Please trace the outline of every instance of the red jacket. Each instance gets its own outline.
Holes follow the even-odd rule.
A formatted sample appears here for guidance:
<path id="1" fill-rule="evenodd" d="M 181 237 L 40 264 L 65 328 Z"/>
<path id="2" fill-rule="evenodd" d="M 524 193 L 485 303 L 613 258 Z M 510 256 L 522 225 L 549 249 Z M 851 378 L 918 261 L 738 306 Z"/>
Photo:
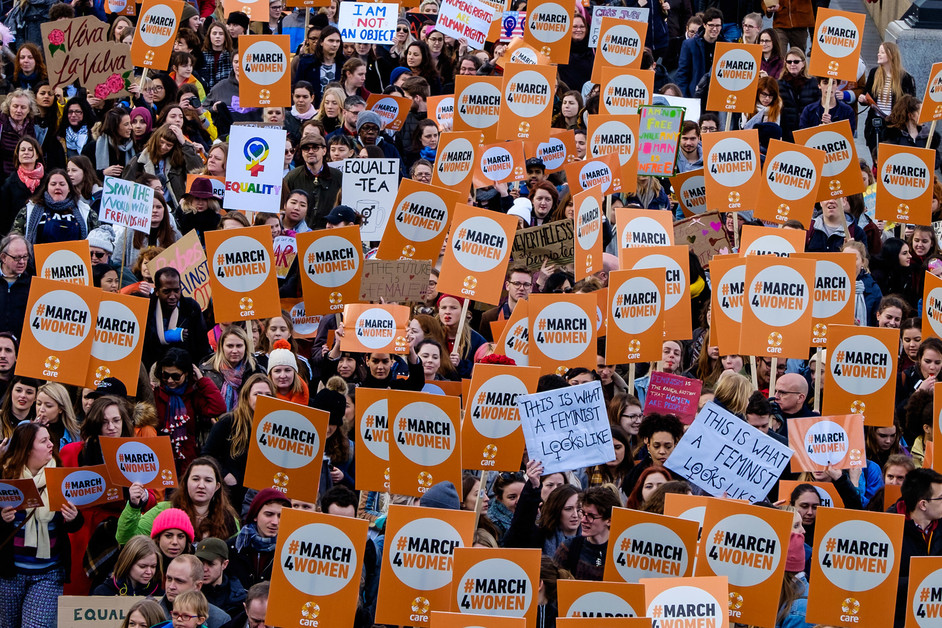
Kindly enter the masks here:
<path id="1" fill-rule="evenodd" d="M 182 398 L 190 419 L 186 421 L 186 432 L 184 440 L 176 447 L 178 472 L 182 472 L 190 462 L 198 456 L 197 436 L 200 430 L 200 423 L 207 419 L 218 417 L 227 411 L 225 401 L 215 384 L 205 376 L 194 382 L 191 378 Z M 159 386 L 154 388 L 155 404 L 159 421 L 157 430 L 159 435 L 169 435 L 167 428 L 167 406 L 169 395 Z M 208 432 L 209 424 L 207 420 L 204 431 Z"/>

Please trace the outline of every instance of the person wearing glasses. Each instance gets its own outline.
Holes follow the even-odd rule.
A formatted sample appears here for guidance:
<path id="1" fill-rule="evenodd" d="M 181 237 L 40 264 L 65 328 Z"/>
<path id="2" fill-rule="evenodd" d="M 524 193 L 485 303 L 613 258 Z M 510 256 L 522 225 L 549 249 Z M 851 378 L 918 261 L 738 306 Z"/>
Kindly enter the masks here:
<path id="1" fill-rule="evenodd" d="M 571 573 L 575 579 L 601 581 L 603 577 L 605 559 L 610 532 L 612 511 L 616 507 L 622 507 L 621 499 L 615 491 L 606 487 L 594 487 L 586 490 L 579 501 L 579 513 L 581 517 L 581 535 L 565 540 L 558 548 L 554 557 L 556 563 Z"/>
<path id="2" fill-rule="evenodd" d="M 311 202 L 305 218 L 309 227 L 316 230 L 326 228 L 326 216 L 336 204 L 337 197 L 342 185 L 342 172 L 323 163 L 326 152 L 326 141 L 318 134 L 310 134 L 301 140 L 299 147 L 304 164 L 291 170 L 284 180 L 285 187 L 290 190 L 302 190 L 308 193 Z"/>
<path id="3" fill-rule="evenodd" d="M 785 55 L 785 70 L 779 81 L 779 91 L 783 104 L 780 124 L 782 128 L 784 140 L 791 141 L 793 132 L 799 128 L 799 117 L 804 108 L 821 100 L 821 91 L 816 80 L 808 74 L 806 65 L 806 57 L 803 51 L 793 47 Z"/>
<path id="4" fill-rule="evenodd" d="M 786 373 L 777 379 L 774 391 L 774 399 L 778 404 L 784 419 L 820 416 L 819 414 L 809 409 L 805 403 L 809 388 L 807 380 L 797 373 Z"/>
<path id="5" fill-rule="evenodd" d="M 934 556 L 942 555 L 942 534 L 936 534 L 939 520 L 942 519 L 942 474 L 930 469 L 916 469 L 907 473 L 901 487 L 901 500 L 889 511 L 905 514 L 901 552 L 899 558 L 900 571 L 899 576 L 900 580 L 896 608 L 896 626 L 903 626 L 905 619 L 911 557 Z"/>
<path id="6" fill-rule="evenodd" d="M 746 44 L 754 44 L 758 43 L 759 34 L 762 28 L 763 20 L 761 13 L 750 13 L 743 18 L 741 23 L 742 31 L 742 35 L 739 41 Z"/>
<path id="7" fill-rule="evenodd" d="M 393 43 L 384 56 L 398 66 L 405 61 L 405 56 L 408 46 L 416 40 L 412 35 L 409 21 L 404 18 L 400 18 L 397 23 L 393 39 Z M 395 79 L 391 74 L 389 84 L 395 84 Z"/>
<path id="8" fill-rule="evenodd" d="M 507 293 L 507 299 L 501 304 L 484 312 L 481 317 L 481 321 L 478 330 L 485 340 L 491 343 L 494 339 L 491 328 L 491 323 L 500 320 L 508 321 L 517 303 L 522 300 L 526 301 L 531 293 L 533 288 L 532 274 L 524 265 L 517 264 L 510 267 L 507 273 L 504 287 Z"/>
<path id="9" fill-rule="evenodd" d="M 723 24 L 723 15 L 721 11 L 715 8 L 709 8 L 703 12 L 704 30 L 696 37 L 685 40 L 681 47 L 679 63 L 675 81 L 682 91 L 685 97 L 692 98 L 700 79 L 712 68 L 715 45 L 720 35 Z"/>
<path id="10" fill-rule="evenodd" d="M 180 628 L 198 628 L 202 626 L 209 628 L 220 628 L 228 623 L 231 619 L 229 615 L 217 607 L 208 603 L 202 592 L 204 570 L 202 561 L 192 554 L 184 554 L 173 559 L 167 568 L 165 578 L 165 592 L 163 597 L 158 600 L 164 611 L 169 622 L 157 626 Z"/>

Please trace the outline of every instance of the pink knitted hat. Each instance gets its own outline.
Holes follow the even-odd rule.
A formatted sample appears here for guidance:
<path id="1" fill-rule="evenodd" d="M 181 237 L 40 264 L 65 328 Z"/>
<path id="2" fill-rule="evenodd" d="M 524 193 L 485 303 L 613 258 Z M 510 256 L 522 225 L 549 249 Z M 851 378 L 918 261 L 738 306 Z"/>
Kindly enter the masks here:
<path id="1" fill-rule="evenodd" d="M 187 515 L 183 510 L 175 508 L 167 508 L 154 519 L 150 537 L 155 540 L 166 530 L 175 529 L 180 530 L 186 534 L 191 544 L 194 540 L 195 535 L 193 526 Z"/>

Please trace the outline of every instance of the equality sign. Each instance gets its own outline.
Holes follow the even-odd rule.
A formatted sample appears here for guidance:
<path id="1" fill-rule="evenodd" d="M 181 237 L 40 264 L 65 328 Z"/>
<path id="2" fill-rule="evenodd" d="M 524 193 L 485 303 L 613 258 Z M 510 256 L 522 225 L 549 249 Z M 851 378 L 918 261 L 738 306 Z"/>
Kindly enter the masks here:
<path id="1" fill-rule="evenodd" d="M 240 106 L 244 108 L 254 107 L 291 106 L 291 74 L 290 70 L 291 50 L 289 35 L 256 35 L 244 34 L 238 38 L 240 73 L 238 82 Z"/>
<path id="2" fill-rule="evenodd" d="M 661 268 L 616 271 L 609 273 L 609 290 L 605 315 L 607 321 L 606 360 L 612 363 L 650 362 L 660 359 L 664 332 L 665 290 L 665 270 Z"/>
<path id="3" fill-rule="evenodd" d="M 141 360 L 149 301 L 134 296 L 101 292 L 93 340 L 91 344 L 87 375 L 85 386 L 89 388 L 97 387 L 104 378 L 115 377 L 124 383 L 128 390 L 137 390 L 139 365 Z"/>
<path id="4" fill-rule="evenodd" d="M 852 415 L 793 418 L 788 420 L 788 434 L 789 444 L 795 454 L 791 462 L 791 471 L 823 471 L 828 467 L 839 469 L 863 468 L 866 464 L 865 455 L 863 415 L 857 414 Z"/>
<path id="5" fill-rule="evenodd" d="M 605 560 L 604 579 L 611 581 L 621 580 L 630 583 L 638 583 L 641 578 L 682 577 L 692 575 L 696 554 L 699 528 L 698 523 L 664 515 L 614 507 L 611 519 L 610 540 Z"/>
<path id="6" fill-rule="evenodd" d="M 297 235 L 298 247 L 298 259 L 303 296 L 311 312 L 325 314 L 342 312 L 345 305 L 357 302 L 360 294 L 363 255 L 358 226 L 351 226 L 302 233 Z"/>
<path id="7" fill-rule="evenodd" d="M 865 425 L 891 426 L 893 422 L 899 339 L 899 330 L 842 325 L 831 325 L 828 330 L 829 348 L 825 373 L 822 412 L 826 415 L 861 414 L 865 416 Z"/>
<path id="8" fill-rule="evenodd" d="M 105 176 L 99 212 L 100 222 L 121 225 L 138 232 L 149 233 L 151 228 L 154 189 L 148 185 L 131 182 L 115 177 Z"/>
<path id="9" fill-rule="evenodd" d="M 91 275 L 89 245 L 87 240 L 71 241 L 34 245 L 33 250 L 37 272 L 36 277 L 84 286 L 92 286 Z"/>
<path id="10" fill-rule="evenodd" d="M 395 3 L 351 2 L 344 2 L 341 6 L 337 25 L 343 41 L 354 43 L 362 43 L 388 45 L 392 44 L 400 7 Z"/>
<path id="11" fill-rule="evenodd" d="M 451 611 L 481 615 L 495 615 L 526 618 L 528 628 L 536 628 L 541 551 L 537 549 L 455 548 L 451 598 Z"/>
<path id="12" fill-rule="evenodd" d="M 46 468 L 47 491 L 50 510 L 58 511 L 69 502 L 80 509 L 125 500 L 122 489 L 110 482 L 105 464 L 77 468 L 53 467 Z"/>
<path id="13" fill-rule="evenodd" d="M 218 320 L 245 320 L 265 318 L 279 315 L 281 310 L 278 292 L 278 282 L 274 266 L 273 238 L 269 227 L 263 225 L 233 230 L 218 230 L 205 232 L 206 248 L 209 266 L 209 278 L 213 293 L 214 313 Z"/>
<path id="14" fill-rule="evenodd" d="M 752 113 L 755 109 L 756 97 L 763 48 L 758 44 L 744 44 L 724 42 L 716 42 L 706 108 L 711 111 L 736 112 Z"/>
<path id="15" fill-rule="evenodd" d="M 226 209 L 244 210 L 255 212 L 267 211 L 273 213 L 279 213 L 284 164 L 282 147 L 285 146 L 287 132 L 283 129 L 273 128 L 261 128 L 233 125 L 229 137 L 229 150 L 226 168 L 226 192 L 223 202 Z"/>
<path id="16" fill-rule="evenodd" d="M 366 242 L 381 240 L 388 225 L 390 214 L 389 210 L 396 198 L 399 184 L 400 164 L 399 159 L 375 158 L 351 158 L 343 161 L 338 167 L 343 174 L 343 199 L 345 204 L 352 208 L 363 217 L 363 223 L 358 227 L 361 241 Z"/>
<path id="17" fill-rule="evenodd" d="M 406 391 L 388 391 L 388 413 L 391 424 L 390 436 L 393 443 L 389 452 L 391 492 L 419 497 L 435 484 L 450 480 L 456 487 L 461 484 L 462 469 L 459 438 L 460 422 L 460 399 L 456 397 Z"/>
<path id="18" fill-rule="evenodd" d="M 162 71 L 169 69 L 169 63 L 185 2 L 178 0 L 145 0 L 141 7 L 140 18 L 137 23 L 136 32 L 131 45 L 131 59 L 134 66 Z"/>
<path id="19" fill-rule="evenodd" d="M 177 487 L 174 455 L 169 435 L 153 437 L 100 438 L 102 451 L 110 482 L 117 486 L 130 486 L 135 483 L 140 483 L 145 488 L 164 489 Z"/>

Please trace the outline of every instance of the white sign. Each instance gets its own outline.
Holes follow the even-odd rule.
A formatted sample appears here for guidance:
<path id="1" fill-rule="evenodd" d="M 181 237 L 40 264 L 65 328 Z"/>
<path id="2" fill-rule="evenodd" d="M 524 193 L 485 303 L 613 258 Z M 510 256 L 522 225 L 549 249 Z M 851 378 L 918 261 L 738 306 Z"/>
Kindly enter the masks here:
<path id="1" fill-rule="evenodd" d="M 149 234 L 151 227 L 151 219 L 154 196 L 154 190 L 150 186 L 131 182 L 115 177 L 105 176 L 99 212 L 99 222 L 122 225 L 133 230 Z"/>
<path id="2" fill-rule="evenodd" d="M 228 156 L 226 170 L 226 191 L 223 201 L 225 209 L 245 210 L 253 212 L 263 212 L 280 213 L 280 208 L 284 166 L 284 152 L 287 130 L 275 128 L 257 128 L 233 125 L 230 131 Z"/>
<path id="3" fill-rule="evenodd" d="M 439 10 L 435 30 L 445 35 L 459 40 L 463 38 L 467 40 L 469 48 L 482 50 L 495 16 L 494 8 L 487 3 L 480 0 L 442 0 Z"/>
<path id="4" fill-rule="evenodd" d="M 590 22 L 589 41 L 588 46 L 594 49 L 597 45 L 602 17 L 610 17 L 642 23 L 646 30 L 648 22 L 649 9 L 637 7 L 632 8 L 605 6 L 596 6 L 592 8 L 592 18 Z"/>
<path id="5" fill-rule="evenodd" d="M 714 403 L 710 401 L 698 414 L 664 465 L 713 496 L 725 495 L 733 499 L 745 499 L 752 503 L 762 500 L 781 475 L 793 454 L 790 448 L 780 443 Z"/>
<path id="6" fill-rule="evenodd" d="M 610 462 L 615 459 L 610 426 L 600 382 L 595 382 L 528 395 L 518 395 L 516 401 L 520 414 L 529 460 L 540 460 L 544 467 L 544 475 Z"/>
<path id="7" fill-rule="evenodd" d="M 399 5 L 395 3 L 379 3 L 346 1 L 340 3 L 340 10 L 338 24 L 342 40 L 346 43 L 392 44 L 399 15 Z"/>
<path id="8" fill-rule="evenodd" d="M 395 204 L 399 182 L 399 159 L 371 158 L 364 159 L 354 158 L 345 160 L 336 165 L 343 173 L 342 199 L 344 204 L 349 206 L 362 216 L 363 220 L 360 228 L 362 241 L 369 242 L 380 240 L 385 230 L 391 210 Z"/>

